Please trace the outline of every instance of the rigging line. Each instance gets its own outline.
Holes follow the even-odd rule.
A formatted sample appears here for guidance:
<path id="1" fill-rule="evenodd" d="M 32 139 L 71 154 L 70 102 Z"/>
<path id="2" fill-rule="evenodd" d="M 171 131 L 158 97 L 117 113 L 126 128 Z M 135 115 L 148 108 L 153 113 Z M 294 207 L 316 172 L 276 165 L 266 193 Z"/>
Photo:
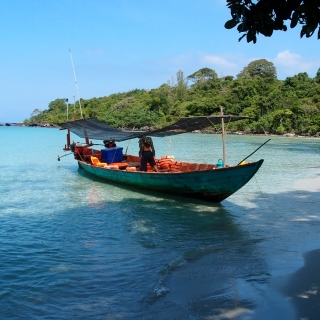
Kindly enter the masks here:
<path id="1" fill-rule="evenodd" d="M 213 123 L 212 122 L 208 117 L 207 119 L 212 125 L 214 127 L 217 125 Z M 230 117 L 229 120 L 229 121 L 226 125 L 226 130 L 227 130 L 229 123 L 230 125 L 231 119 Z M 218 130 L 215 132 L 219 133 L 223 130 L 220 131 Z"/>
<path id="2" fill-rule="evenodd" d="M 85 159 L 85 157 L 79 153 L 79 158 L 80 156 L 81 161 L 86 162 Z"/>
<path id="3" fill-rule="evenodd" d="M 113 163 L 117 152 L 117 148 L 114 153 L 112 158 L 112 162 L 110 163 Z"/>
<path id="4" fill-rule="evenodd" d="M 212 122 L 208 117 L 207 119 L 212 125 L 214 127 L 217 125 L 213 123 Z M 221 132 L 217 130 L 216 133 L 220 133 Z"/>
<path id="5" fill-rule="evenodd" d="M 46 152 L 44 153 L 15 153 L 10 155 L 12 156 L 21 157 L 23 155 L 24 158 L 26 158 L 38 156 L 52 156 L 57 154 L 54 152 Z"/>
<path id="6" fill-rule="evenodd" d="M 260 194 L 263 199 L 264 199 L 268 206 L 270 210 L 277 214 L 278 216 L 282 217 L 282 214 L 277 210 L 273 207 L 271 205 L 270 201 L 263 193 L 261 189 L 257 179 L 255 175 L 254 177 L 255 181 L 258 188 Z"/>
<path id="7" fill-rule="evenodd" d="M 76 120 L 76 112 L 75 105 L 76 107 L 75 95 L 73 95 L 74 105 L 74 120 Z"/>
<path id="8" fill-rule="evenodd" d="M 207 120 L 214 126 L 216 125 L 214 124 L 213 124 L 211 120 L 207 117 Z"/>
<path id="9" fill-rule="evenodd" d="M 83 119 L 81 104 L 79 91 L 78 87 L 78 83 L 77 82 L 75 70 L 71 51 L 69 48 L 70 55 L 73 71 L 75 83 L 77 91 L 79 103 L 81 118 Z"/>
<path id="10" fill-rule="evenodd" d="M 129 139 L 127 147 L 125 152 L 125 156 L 126 154 L 127 156 L 128 148 L 130 144 L 131 139 Z"/>

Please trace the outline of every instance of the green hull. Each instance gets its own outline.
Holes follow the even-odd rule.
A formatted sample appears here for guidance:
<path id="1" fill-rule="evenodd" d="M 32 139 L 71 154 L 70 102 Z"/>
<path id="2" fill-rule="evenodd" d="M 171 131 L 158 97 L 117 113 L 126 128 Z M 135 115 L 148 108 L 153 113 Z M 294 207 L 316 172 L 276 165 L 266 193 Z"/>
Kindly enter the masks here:
<path id="1" fill-rule="evenodd" d="M 160 192 L 201 199 L 207 201 L 218 203 L 222 201 L 234 193 L 246 184 L 255 174 L 259 169 L 264 160 L 237 166 L 219 169 L 185 172 L 138 172 L 132 172 L 124 170 L 113 170 L 94 166 L 82 161 L 78 161 L 80 167 L 91 174 L 106 180 L 115 182 L 144 189 L 152 190 Z"/>

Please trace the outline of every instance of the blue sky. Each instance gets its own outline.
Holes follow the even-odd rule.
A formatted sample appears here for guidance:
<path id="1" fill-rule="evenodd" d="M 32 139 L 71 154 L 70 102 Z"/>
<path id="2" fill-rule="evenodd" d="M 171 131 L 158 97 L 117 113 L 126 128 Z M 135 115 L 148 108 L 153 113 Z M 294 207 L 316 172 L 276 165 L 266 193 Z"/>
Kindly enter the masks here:
<path id="1" fill-rule="evenodd" d="M 20 122 L 29 117 L 35 109 L 45 110 L 50 102 L 58 98 L 78 99 L 69 51 L 71 49 L 77 79 L 80 97 L 86 99 L 105 96 L 115 93 L 137 89 L 152 89 L 176 79 L 176 73 L 180 68 L 187 76 L 202 68 L 207 67 L 215 70 L 219 76 L 236 75 L 252 61 L 263 58 L 274 63 L 279 80 L 305 71 L 313 78 L 320 66 L 319 43 L 316 37 L 300 39 L 298 28 L 284 32 L 278 32 L 268 39 L 260 35 L 256 44 L 246 43 L 245 39 L 238 43 L 240 35 L 236 29 L 226 30 L 223 24 L 231 18 L 225 0 L 54 0 L 13 0 L 1 1 L 0 24 L 1 45 L 0 50 L 0 80 L 1 84 L 0 101 L 0 122 Z"/>

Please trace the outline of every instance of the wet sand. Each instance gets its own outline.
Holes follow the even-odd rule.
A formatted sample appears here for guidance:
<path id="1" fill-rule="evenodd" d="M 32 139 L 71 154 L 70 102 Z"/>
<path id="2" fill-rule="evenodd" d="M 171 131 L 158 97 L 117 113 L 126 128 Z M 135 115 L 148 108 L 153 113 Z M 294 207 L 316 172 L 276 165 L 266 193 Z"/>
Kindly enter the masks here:
<path id="1" fill-rule="evenodd" d="M 286 278 L 280 291 L 284 294 L 286 299 L 292 303 L 297 315 L 297 319 L 311 320 L 316 319 L 320 319 L 320 248 L 306 253 L 303 256 L 305 260 L 304 266 L 291 275 Z"/>

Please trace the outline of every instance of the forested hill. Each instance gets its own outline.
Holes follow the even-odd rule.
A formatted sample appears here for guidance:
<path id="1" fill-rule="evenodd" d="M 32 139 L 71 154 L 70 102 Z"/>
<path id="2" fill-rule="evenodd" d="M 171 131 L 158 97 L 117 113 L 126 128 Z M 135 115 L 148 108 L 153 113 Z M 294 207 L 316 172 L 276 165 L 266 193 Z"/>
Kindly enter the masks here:
<path id="1" fill-rule="evenodd" d="M 277 134 L 292 133 L 304 135 L 320 136 L 320 68 L 313 79 L 306 72 L 282 80 L 278 80 L 275 66 L 264 58 L 250 63 L 236 77 L 230 76 L 219 78 L 214 70 L 205 67 L 186 77 L 180 69 L 177 73 L 177 78 L 175 83 L 164 84 L 157 88 L 150 90 L 137 89 L 128 92 L 112 94 L 108 96 L 85 100 L 81 99 L 81 110 L 85 118 L 95 117 L 117 128 L 130 128 L 159 127 L 173 122 L 180 117 L 219 114 L 220 106 L 224 106 L 224 114 L 251 116 L 252 120 L 245 120 L 228 124 L 228 130 L 235 131 L 243 131 L 249 133 L 264 133 Z M 63 99 L 57 99 L 49 103 L 48 109 L 42 111 L 38 109 L 34 110 L 30 118 L 23 122 L 27 125 L 44 122 L 54 124 L 66 121 L 67 102 Z M 76 102 L 75 109 L 73 104 L 68 104 L 69 120 L 73 119 L 74 108 L 79 120 L 80 116 L 79 102 Z"/>

